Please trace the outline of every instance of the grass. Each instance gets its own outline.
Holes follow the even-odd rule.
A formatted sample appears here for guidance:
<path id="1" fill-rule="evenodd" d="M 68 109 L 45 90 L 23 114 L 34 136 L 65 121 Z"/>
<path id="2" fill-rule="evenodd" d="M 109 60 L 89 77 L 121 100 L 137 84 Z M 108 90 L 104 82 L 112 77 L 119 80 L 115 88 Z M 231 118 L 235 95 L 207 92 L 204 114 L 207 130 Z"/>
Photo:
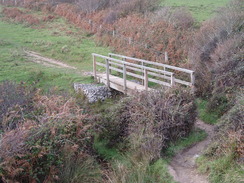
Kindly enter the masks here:
<path id="1" fill-rule="evenodd" d="M 167 6 L 178 7 L 186 7 L 192 14 L 195 19 L 200 22 L 204 21 L 210 18 L 215 13 L 217 9 L 226 5 L 231 0 L 162 0 L 161 5 Z"/>
<path id="2" fill-rule="evenodd" d="M 102 158 L 108 161 L 109 160 L 122 160 L 122 156 L 120 152 L 115 148 L 108 148 L 107 146 L 108 142 L 105 140 L 100 140 L 96 137 L 94 141 L 93 147 Z"/>
<path id="3" fill-rule="evenodd" d="M 238 164 L 233 158 L 235 157 L 230 153 L 224 155 L 210 158 L 206 156 L 201 156 L 197 161 L 199 168 L 198 168 L 201 173 L 206 173 L 209 175 L 209 179 L 211 183 L 238 183 L 243 182 L 244 168 L 243 164 Z"/>
<path id="4" fill-rule="evenodd" d="M 200 129 L 196 129 L 192 132 L 191 132 L 189 136 L 185 138 L 183 138 L 179 140 L 174 143 L 171 143 L 169 147 L 167 149 L 165 153 L 167 157 L 168 158 L 170 159 L 171 158 L 179 152 L 184 149 L 193 145 L 194 144 L 203 140 L 207 137 L 207 133 L 203 130 Z"/>
<path id="5" fill-rule="evenodd" d="M 207 101 L 202 99 L 197 99 L 197 104 L 198 108 L 199 118 L 206 123 L 211 124 L 216 124 L 219 118 L 219 115 L 218 114 L 214 112 L 210 112 L 206 110 Z"/>
<path id="6" fill-rule="evenodd" d="M 74 82 L 88 83 L 92 82 L 92 78 L 87 76 L 83 76 L 81 72 L 88 71 L 92 71 L 92 62 L 91 53 L 95 52 L 101 54 L 105 54 L 109 53 L 109 49 L 103 47 L 97 46 L 91 37 L 86 37 L 84 33 L 80 31 L 60 18 L 56 18 L 53 22 L 42 23 L 39 27 L 32 28 L 23 24 L 19 24 L 14 22 L 7 22 L 3 20 L 3 15 L 0 13 L 0 62 L 1 66 L 0 71 L 0 81 L 9 80 L 19 82 L 25 82 L 32 85 L 34 84 L 39 88 L 46 90 L 50 89 L 52 87 L 56 87 L 61 90 L 67 90 L 71 89 Z M 77 68 L 77 70 L 57 68 L 55 67 L 49 67 L 35 63 L 26 58 L 23 49 L 28 50 L 35 51 L 45 56 L 59 60 Z M 71 34 L 65 33 L 67 32 L 73 32 Z"/>
<path id="7" fill-rule="evenodd" d="M 133 156 L 133 151 L 132 154 L 126 152 L 123 154 L 116 149 L 107 147 L 107 141 L 103 140 L 98 140 L 98 138 L 95 138 L 95 142 L 93 146 L 99 155 L 106 160 L 110 162 L 110 163 L 113 168 L 113 172 L 112 177 L 116 177 L 117 179 L 122 180 L 119 178 L 123 177 L 126 182 L 131 183 L 137 182 L 146 183 L 153 183 L 157 182 L 166 183 L 175 183 L 173 179 L 168 172 L 168 164 L 171 159 L 175 154 L 188 147 L 198 142 L 203 140 L 207 135 L 205 131 L 199 129 L 195 129 L 188 137 L 181 139 L 174 143 L 171 143 L 169 147 L 166 151 L 166 156 L 157 160 L 153 164 L 144 161 L 140 161 Z"/>

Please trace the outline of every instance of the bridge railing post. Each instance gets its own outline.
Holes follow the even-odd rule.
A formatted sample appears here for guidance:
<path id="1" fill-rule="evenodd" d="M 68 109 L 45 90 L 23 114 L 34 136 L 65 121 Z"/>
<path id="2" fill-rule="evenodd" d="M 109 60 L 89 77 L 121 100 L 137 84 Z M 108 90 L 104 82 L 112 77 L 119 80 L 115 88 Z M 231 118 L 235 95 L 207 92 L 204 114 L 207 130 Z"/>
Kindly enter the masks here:
<path id="1" fill-rule="evenodd" d="M 172 88 L 175 84 L 175 80 L 174 73 L 172 73 L 171 76 L 171 86 Z"/>
<path id="2" fill-rule="evenodd" d="M 142 70 L 144 70 L 144 62 L 142 60 L 141 64 L 142 66 Z M 144 85 L 144 79 L 142 79 L 142 85 Z M 144 72 L 142 72 L 142 77 L 144 77 Z"/>
<path id="3" fill-rule="evenodd" d="M 195 91 L 195 74 L 193 71 L 191 74 L 191 90 L 193 94 Z"/>
<path id="4" fill-rule="evenodd" d="M 148 71 L 145 67 L 144 72 L 144 86 L 146 91 L 148 91 Z"/>
<path id="5" fill-rule="evenodd" d="M 110 83 L 109 76 L 110 72 L 109 74 L 109 61 L 110 60 L 106 59 L 106 76 L 107 82 L 107 86 L 110 87 Z"/>
<path id="6" fill-rule="evenodd" d="M 96 82 L 96 58 L 94 54 L 93 56 L 93 71 L 94 79 Z"/>
<path id="7" fill-rule="evenodd" d="M 127 91 L 127 83 L 126 78 L 127 80 L 126 75 L 126 65 L 124 62 L 123 67 L 123 75 L 124 85 L 124 89 L 123 87 L 124 91 L 125 95 L 127 93 L 126 89 Z"/>
<path id="8" fill-rule="evenodd" d="M 111 68 L 110 70 L 109 68 L 109 74 L 113 73 L 112 72 Z M 113 58 L 111 57 L 113 56 L 109 55 L 110 58 Z M 108 65 L 111 67 L 111 64 Z"/>

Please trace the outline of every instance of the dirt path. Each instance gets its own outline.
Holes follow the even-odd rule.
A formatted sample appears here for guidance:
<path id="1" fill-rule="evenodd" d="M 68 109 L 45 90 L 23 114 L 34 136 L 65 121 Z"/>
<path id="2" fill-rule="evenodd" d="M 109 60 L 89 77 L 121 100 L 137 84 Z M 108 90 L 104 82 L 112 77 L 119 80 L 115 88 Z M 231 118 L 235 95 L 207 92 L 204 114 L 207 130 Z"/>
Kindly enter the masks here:
<path id="1" fill-rule="evenodd" d="M 197 173 L 195 162 L 196 158 L 200 156 L 211 142 L 214 132 L 214 126 L 206 124 L 202 121 L 198 120 L 196 124 L 196 127 L 206 131 L 208 135 L 208 137 L 204 140 L 190 147 L 183 150 L 176 155 L 173 159 L 169 166 L 169 171 L 172 176 L 173 176 L 174 180 L 180 183 L 209 183 L 206 175 L 202 175 Z"/>
<path id="2" fill-rule="evenodd" d="M 56 60 L 41 56 L 40 54 L 32 51 L 23 51 L 25 52 L 27 57 L 32 61 L 36 63 L 37 63 L 50 67 L 58 67 L 65 68 L 74 69 L 78 69 L 72 66 L 70 66 L 60 61 Z"/>

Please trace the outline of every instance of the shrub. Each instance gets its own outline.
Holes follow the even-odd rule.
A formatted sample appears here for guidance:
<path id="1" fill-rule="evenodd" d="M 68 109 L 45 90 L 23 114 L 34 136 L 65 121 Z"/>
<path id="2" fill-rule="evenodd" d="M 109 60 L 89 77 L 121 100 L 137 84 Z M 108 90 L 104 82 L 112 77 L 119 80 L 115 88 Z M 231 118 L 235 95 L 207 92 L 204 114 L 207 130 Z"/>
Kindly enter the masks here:
<path id="1" fill-rule="evenodd" d="M 110 169 L 106 174 L 109 183 L 114 182 L 132 182 L 160 182 L 164 183 L 173 182 L 166 169 L 166 164 L 159 159 L 163 152 L 164 153 L 170 143 L 189 134 L 194 124 L 196 117 L 196 105 L 195 107 L 193 96 L 190 95 L 189 91 L 176 88 L 175 89 L 156 91 L 148 93 L 141 93 L 134 96 L 123 99 L 112 109 L 108 110 L 108 114 L 100 123 L 102 132 L 99 137 L 102 139 L 106 139 L 109 141 L 108 146 L 119 147 L 124 152 L 126 148 L 126 154 L 121 157 L 119 162 L 115 160 Z"/>
<path id="2" fill-rule="evenodd" d="M 235 0 L 230 3 L 227 7 L 222 9 L 216 17 L 210 20 L 205 22 L 201 28 L 196 34 L 194 40 L 193 46 L 190 51 L 190 59 L 193 63 L 196 73 L 196 91 L 197 95 L 202 96 L 217 95 L 220 93 L 230 96 L 234 91 L 243 85 L 243 78 L 240 76 L 243 75 L 243 60 L 242 56 L 243 48 L 243 38 L 242 34 L 243 30 L 242 22 L 243 16 L 243 12 L 241 6 L 242 2 L 239 0 Z"/>
<path id="3" fill-rule="evenodd" d="M 15 20 L 17 22 L 23 23 L 27 23 L 29 25 L 36 25 L 40 23 L 40 20 L 36 17 L 32 15 L 28 14 L 25 13 L 17 8 L 4 8 L 3 11 L 3 15 L 4 13 L 5 17 Z"/>
<path id="4" fill-rule="evenodd" d="M 124 140 L 128 140 L 129 144 L 128 144 L 130 151 L 138 151 L 138 156 L 147 157 L 150 161 L 160 157 L 161 151 L 165 150 L 170 142 L 182 137 L 188 136 L 194 124 L 196 116 L 196 107 L 193 101 L 193 97 L 185 90 L 175 89 L 172 90 L 148 93 L 142 93 L 138 95 L 121 101 L 113 111 L 110 111 L 110 115 L 103 120 L 102 125 L 106 135 L 102 135 L 102 138 L 106 138 L 110 140 L 109 146 L 115 145 Z"/>
<path id="5" fill-rule="evenodd" d="M 243 169 L 242 165 L 243 165 L 244 148 L 243 139 L 244 138 L 243 133 L 243 126 L 244 116 L 243 111 L 244 109 L 243 104 L 244 98 L 244 94 L 240 93 L 237 98 L 234 106 L 220 119 L 219 123 L 216 128 L 216 134 L 213 142 L 211 145 L 201 158 L 198 160 L 199 168 L 201 171 L 208 174 L 211 181 L 217 183 L 240 182 L 242 181 Z"/>
<path id="6" fill-rule="evenodd" d="M 0 94 L 1 92 L 0 99 L 0 130 L 3 131 L 7 130 L 11 130 L 15 128 L 25 120 L 26 115 L 32 111 L 32 101 L 35 93 L 34 91 L 27 88 L 23 85 L 18 85 L 15 83 L 7 81 L 6 81 L 0 84 Z"/>
<path id="7" fill-rule="evenodd" d="M 99 168 L 96 164 L 93 157 L 92 140 L 92 125 L 79 107 L 72 98 L 67 100 L 65 97 L 59 96 L 44 96 L 36 95 L 34 105 L 34 109 L 35 118 L 31 119 L 26 119 L 19 127 L 7 132 L 3 134 L 0 145 L 1 168 L 1 172 L 2 179 L 6 182 L 14 181 L 23 182 L 67 182 L 67 178 L 71 179 L 71 182 L 75 182 L 79 177 L 79 181 L 86 182 L 98 182 L 101 178 Z M 80 165 L 74 170 L 72 166 Z M 67 149 L 69 149 L 69 154 L 67 154 Z M 63 171 L 67 171 L 65 175 Z M 73 159 L 76 159 L 75 163 Z"/>

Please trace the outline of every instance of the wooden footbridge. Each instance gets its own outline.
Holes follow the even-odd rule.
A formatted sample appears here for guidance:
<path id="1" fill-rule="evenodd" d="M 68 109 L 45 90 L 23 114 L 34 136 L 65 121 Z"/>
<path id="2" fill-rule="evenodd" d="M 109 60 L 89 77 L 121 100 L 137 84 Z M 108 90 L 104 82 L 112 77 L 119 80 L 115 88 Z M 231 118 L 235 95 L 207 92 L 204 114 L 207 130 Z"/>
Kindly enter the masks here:
<path id="1" fill-rule="evenodd" d="M 107 56 L 97 54 L 93 52 L 93 71 L 94 79 L 99 82 L 103 83 L 109 87 L 129 95 L 133 94 L 136 91 L 140 92 L 143 91 L 148 91 L 153 90 L 151 86 L 155 86 L 159 85 L 163 86 L 172 87 L 177 84 L 180 84 L 189 87 L 194 88 L 194 71 L 164 64 L 125 56 L 111 53 Z"/>

